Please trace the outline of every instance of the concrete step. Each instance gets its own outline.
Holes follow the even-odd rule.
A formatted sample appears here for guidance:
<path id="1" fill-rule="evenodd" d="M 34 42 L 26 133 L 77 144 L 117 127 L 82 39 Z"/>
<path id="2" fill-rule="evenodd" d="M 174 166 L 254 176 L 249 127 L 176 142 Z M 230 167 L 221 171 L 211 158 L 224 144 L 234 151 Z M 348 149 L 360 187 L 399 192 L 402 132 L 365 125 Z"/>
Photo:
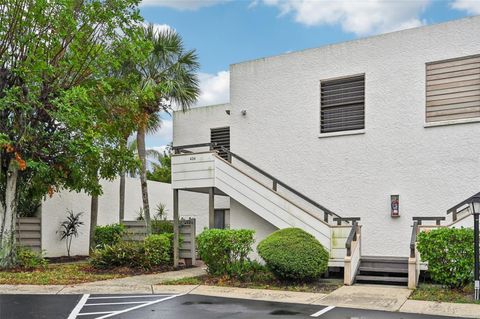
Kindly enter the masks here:
<path id="1" fill-rule="evenodd" d="M 395 273 L 408 274 L 408 268 L 401 268 L 381 267 L 374 267 L 364 266 L 360 266 L 359 269 L 360 273 L 364 272 L 383 273 Z"/>
<path id="2" fill-rule="evenodd" d="M 400 283 L 404 284 L 408 283 L 408 278 L 406 277 L 398 277 L 384 276 L 364 275 L 357 275 L 356 277 L 356 281 L 368 282 L 377 283 Z"/>

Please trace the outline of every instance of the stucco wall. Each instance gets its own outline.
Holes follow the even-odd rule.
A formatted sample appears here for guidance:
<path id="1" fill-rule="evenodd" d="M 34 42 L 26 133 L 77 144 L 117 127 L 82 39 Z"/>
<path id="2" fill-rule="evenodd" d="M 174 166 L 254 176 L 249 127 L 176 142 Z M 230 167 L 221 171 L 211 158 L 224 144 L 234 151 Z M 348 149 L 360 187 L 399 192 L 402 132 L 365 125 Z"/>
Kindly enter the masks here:
<path id="1" fill-rule="evenodd" d="M 88 235 L 90 224 L 90 197 L 84 193 L 68 192 L 60 192 L 45 200 L 42 205 L 42 249 L 46 250 L 46 254 L 50 257 L 66 255 L 65 242 L 59 240 L 58 230 L 61 223 L 65 219 L 68 209 L 76 212 L 84 212 L 81 219 L 85 224 L 80 229 L 80 236 L 73 240 L 71 255 L 88 255 Z M 179 196 L 179 208 L 180 216 L 186 218 L 197 218 L 197 233 L 202 231 L 208 224 L 208 195 L 204 194 L 180 191 Z M 99 199 L 98 225 L 104 225 L 118 222 L 119 192 L 119 179 L 110 182 L 102 180 L 103 194 Z M 170 184 L 149 181 L 148 185 L 151 214 L 155 214 L 156 205 L 161 203 L 166 205 L 168 218 L 172 219 L 173 209 L 173 193 Z M 133 178 L 126 178 L 125 220 L 135 220 L 142 205 L 140 185 L 139 179 Z M 222 196 L 215 196 L 215 209 L 229 208 L 229 198 Z"/>
<path id="2" fill-rule="evenodd" d="M 358 216 L 362 218 L 362 255 L 408 256 L 412 216 L 444 215 L 447 209 L 471 195 L 479 191 L 480 169 L 480 123 L 425 127 L 425 63 L 480 53 L 480 16 L 442 24 L 414 29 L 237 64 L 231 65 L 230 102 L 231 116 L 225 117 L 218 107 L 201 108 L 182 114 L 176 113 L 174 117 L 174 144 L 179 145 L 209 141 L 209 128 L 229 125 L 231 129 L 231 150 L 342 216 Z M 365 73 L 365 134 L 328 137 L 319 137 L 320 80 Z M 231 223 L 233 228 L 252 223 L 241 221 L 247 218 L 255 220 L 254 214 L 238 213 L 242 208 L 232 202 Z M 400 194 L 400 218 L 390 218 L 390 198 L 392 194 Z M 240 113 L 246 109 L 246 116 Z"/>
<path id="3" fill-rule="evenodd" d="M 232 199 L 230 203 L 231 205 L 230 217 L 230 221 L 231 229 L 255 229 L 255 242 L 253 246 L 254 251 L 250 254 L 250 258 L 255 259 L 260 259 L 257 253 L 256 248 L 259 242 L 277 229 L 276 227 L 275 227 L 267 221 L 263 219 L 247 208 L 236 201 Z"/>
<path id="4" fill-rule="evenodd" d="M 210 129 L 229 126 L 229 117 L 226 112 L 229 108 L 229 104 L 222 104 L 196 108 L 193 108 L 185 112 L 178 111 L 173 113 L 173 120 L 174 124 L 173 131 L 173 138 L 174 146 L 178 146 L 190 144 L 206 143 L 210 143 Z"/>

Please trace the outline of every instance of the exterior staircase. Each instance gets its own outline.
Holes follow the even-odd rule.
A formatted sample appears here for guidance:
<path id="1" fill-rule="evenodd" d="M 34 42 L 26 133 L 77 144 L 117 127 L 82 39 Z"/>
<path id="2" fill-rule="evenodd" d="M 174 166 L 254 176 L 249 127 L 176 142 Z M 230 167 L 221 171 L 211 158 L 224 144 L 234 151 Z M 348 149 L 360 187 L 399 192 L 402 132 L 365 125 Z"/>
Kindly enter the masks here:
<path id="1" fill-rule="evenodd" d="M 408 257 L 393 257 L 361 256 L 359 269 L 354 282 L 363 283 L 383 284 L 402 285 L 407 286 L 408 280 Z"/>
<path id="2" fill-rule="evenodd" d="M 347 264 L 354 268 L 348 273 L 353 274 L 357 272 L 360 249 L 360 228 L 358 224 L 359 218 L 343 218 L 243 158 L 227 149 L 223 149 L 219 152 L 216 144 L 205 143 L 199 144 L 174 147 L 175 153 L 172 157 L 172 186 L 174 190 L 184 190 L 229 196 L 279 229 L 290 227 L 299 227 L 316 237 L 319 241 L 330 253 L 329 267 L 343 267 Z"/>

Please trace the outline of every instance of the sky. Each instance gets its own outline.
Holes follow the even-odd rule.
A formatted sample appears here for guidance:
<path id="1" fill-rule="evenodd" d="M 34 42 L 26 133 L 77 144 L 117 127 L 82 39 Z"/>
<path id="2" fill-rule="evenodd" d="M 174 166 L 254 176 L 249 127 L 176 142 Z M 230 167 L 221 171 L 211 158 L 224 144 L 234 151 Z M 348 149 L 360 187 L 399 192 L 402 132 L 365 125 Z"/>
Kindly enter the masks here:
<path id="1" fill-rule="evenodd" d="M 224 103 L 229 103 L 229 65 L 254 59 L 366 37 L 383 33 L 438 23 L 474 15 L 480 15 L 480 0 L 143 0 L 140 8 L 141 14 L 147 23 L 154 23 L 159 30 L 170 28 L 182 35 L 186 49 L 196 49 L 201 67 L 198 76 L 200 82 L 201 94 L 194 107 Z M 162 127 L 155 133 L 147 137 L 147 147 L 160 150 L 172 141 L 172 118 L 164 113 Z"/>

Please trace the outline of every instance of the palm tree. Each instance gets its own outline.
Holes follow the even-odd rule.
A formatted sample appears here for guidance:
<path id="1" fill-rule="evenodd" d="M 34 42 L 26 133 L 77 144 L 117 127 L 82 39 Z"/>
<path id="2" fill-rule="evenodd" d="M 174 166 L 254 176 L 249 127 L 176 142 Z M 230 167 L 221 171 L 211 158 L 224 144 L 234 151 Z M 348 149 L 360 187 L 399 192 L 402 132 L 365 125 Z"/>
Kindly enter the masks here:
<path id="1" fill-rule="evenodd" d="M 119 197 L 119 222 L 122 222 L 124 220 L 125 212 L 125 199 L 126 181 L 126 177 L 127 173 L 130 177 L 134 177 L 138 176 L 139 170 L 134 168 L 127 171 L 125 171 L 120 174 Z M 151 164 L 156 166 L 155 162 L 160 160 L 164 156 L 158 150 L 151 149 L 146 150 L 146 155 L 147 159 L 149 158 L 153 159 Z M 129 152 L 136 153 L 136 158 L 139 159 L 137 151 L 137 141 L 135 140 L 128 141 L 128 138 L 126 142 L 126 147 Z"/>
<path id="2" fill-rule="evenodd" d="M 151 125 L 153 119 L 162 111 L 170 114 L 173 108 L 172 104 L 185 112 L 198 98 L 200 92 L 196 73 L 199 67 L 198 58 L 195 50 L 186 50 L 180 35 L 171 29 L 159 31 L 154 28 L 153 24 L 144 27 L 144 37 L 152 43 L 152 48 L 145 61 L 139 68 L 141 79 L 141 92 L 139 125 L 137 132 L 137 144 L 138 154 L 141 161 L 140 176 L 144 214 L 148 233 L 151 233 L 150 214 L 146 172 L 147 168 L 145 139 L 147 132 L 153 132 L 161 125 Z"/>

